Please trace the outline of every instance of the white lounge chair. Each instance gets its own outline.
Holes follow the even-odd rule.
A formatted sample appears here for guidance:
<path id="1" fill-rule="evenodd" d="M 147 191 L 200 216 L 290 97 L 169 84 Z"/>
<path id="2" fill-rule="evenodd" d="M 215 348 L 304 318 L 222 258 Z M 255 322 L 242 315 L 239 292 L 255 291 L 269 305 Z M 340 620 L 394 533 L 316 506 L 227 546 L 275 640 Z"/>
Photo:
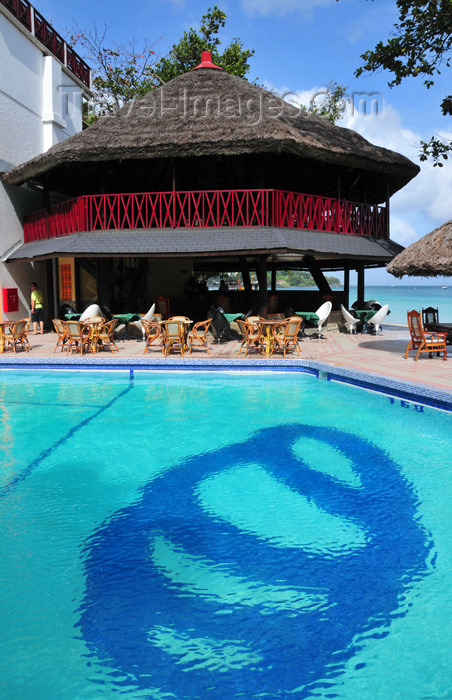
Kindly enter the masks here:
<path id="1" fill-rule="evenodd" d="M 132 322 L 130 325 L 136 326 L 140 331 L 141 329 L 143 341 L 146 339 L 146 335 L 145 330 L 142 323 L 142 320 L 149 321 L 151 322 L 153 319 L 155 311 L 155 302 L 150 308 L 147 313 L 143 316 L 141 320 Z"/>
<path id="2" fill-rule="evenodd" d="M 88 306 L 86 310 L 81 314 L 79 321 L 82 322 L 86 319 L 88 318 L 95 317 L 102 317 L 102 312 L 100 308 L 97 304 L 93 304 Z"/>
<path id="3" fill-rule="evenodd" d="M 390 305 L 386 304 L 380 308 L 369 320 L 368 318 L 367 324 L 372 325 L 376 334 L 378 334 L 382 323 L 386 317 L 389 311 L 389 306 Z"/>
<path id="4" fill-rule="evenodd" d="M 356 326 L 359 322 L 359 319 L 355 317 L 341 304 L 341 309 L 342 315 L 350 333 L 356 333 Z"/>
<path id="5" fill-rule="evenodd" d="M 318 330 L 318 336 L 321 340 L 321 329 L 323 325 L 327 320 L 331 312 L 332 308 L 332 304 L 329 300 L 320 306 L 315 313 L 319 318 L 317 322 Z"/>

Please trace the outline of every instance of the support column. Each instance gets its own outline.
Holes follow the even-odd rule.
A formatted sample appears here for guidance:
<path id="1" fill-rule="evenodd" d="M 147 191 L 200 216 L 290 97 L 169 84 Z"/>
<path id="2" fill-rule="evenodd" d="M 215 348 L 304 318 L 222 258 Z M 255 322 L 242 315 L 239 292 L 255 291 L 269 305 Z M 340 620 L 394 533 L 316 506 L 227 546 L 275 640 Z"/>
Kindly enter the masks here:
<path id="1" fill-rule="evenodd" d="M 390 228 L 389 224 L 390 212 L 390 196 L 389 181 L 389 177 L 387 180 L 386 196 L 386 200 L 385 223 L 385 233 L 387 238 L 391 237 L 390 236 Z"/>
<path id="2" fill-rule="evenodd" d="M 344 305 L 347 310 L 350 306 L 350 271 L 348 267 L 344 267 Z"/>
<path id="3" fill-rule="evenodd" d="M 99 258 L 97 268 L 97 293 L 99 306 L 110 308 L 111 292 L 112 264 L 112 259 L 108 258 Z"/>
<path id="4" fill-rule="evenodd" d="M 277 263 L 273 262 L 271 268 L 271 293 L 274 294 L 276 293 L 276 275 L 277 271 L 276 268 L 276 264 Z"/>
<path id="5" fill-rule="evenodd" d="M 249 268 L 247 261 L 245 257 L 240 257 L 239 261 L 243 284 L 244 288 L 245 298 L 250 309 L 254 306 L 254 301 L 250 275 Z"/>
<path id="6" fill-rule="evenodd" d="M 264 256 L 260 256 L 257 261 L 256 270 L 259 285 L 258 298 L 258 314 L 266 319 L 268 310 L 267 275 L 267 258 Z"/>
<path id="7" fill-rule="evenodd" d="M 52 258 L 52 278 L 53 300 L 53 318 L 58 318 L 59 302 L 59 275 L 58 258 Z"/>
<path id="8" fill-rule="evenodd" d="M 365 299 L 365 287 L 364 266 L 357 268 L 357 294 L 358 308 L 363 308 L 364 303 Z"/>
<path id="9" fill-rule="evenodd" d="M 316 261 L 312 256 L 305 256 L 304 261 L 309 271 L 323 296 L 334 296 L 333 292 L 321 269 L 319 265 Z"/>

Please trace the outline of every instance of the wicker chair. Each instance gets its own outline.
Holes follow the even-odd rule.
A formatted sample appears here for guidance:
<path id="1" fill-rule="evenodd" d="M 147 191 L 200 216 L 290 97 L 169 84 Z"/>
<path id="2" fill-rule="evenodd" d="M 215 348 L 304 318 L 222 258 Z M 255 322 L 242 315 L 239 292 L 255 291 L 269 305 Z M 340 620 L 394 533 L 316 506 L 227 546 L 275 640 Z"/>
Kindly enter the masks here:
<path id="1" fill-rule="evenodd" d="M 241 319 L 237 319 L 237 325 L 239 326 L 242 336 L 242 342 L 238 354 L 240 355 L 243 348 L 245 348 L 245 354 L 245 358 L 249 350 L 255 350 L 259 352 L 263 352 L 264 338 L 261 328 L 257 328 L 247 321 Z"/>
<path id="2" fill-rule="evenodd" d="M 112 353 L 119 350 L 114 339 L 114 332 L 118 323 L 118 319 L 114 319 L 106 323 L 100 324 L 95 331 L 95 345 L 96 351 L 103 349 L 110 349 Z"/>
<path id="3" fill-rule="evenodd" d="M 204 349 L 208 355 L 210 353 L 207 342 L 207 335 L 212 319 L 210 318 L 205 321 L 203 321 L 196 323 L 191 331 L 188 335 L 187 341 L 189 354 L 191 354 L 193 348 L 197 348 Z"/>
<path id="4" fill-rule="evenodd" d="M 164 345 L 163 340 L 162 329 L 160 323 L 155 322 L 147 320 L 143 318 L 142 321 L 143 329 L 145 333 L 145 338 L 146 342 L 145 347 L 143 353 L 147 353 L 148 350 L 152 347 L 157 347 L 163 350 Z"/>
<path id="5" fill-rule="evenodd" d="M 272 315 L 277 313 L 278 308 L 279 304 L 279 298 L 278 296 L 273 294 L 273 295 L 269 296 L 267 305 L 268 309 L 268 314 Z"/>
<path id="6" fill-rule="evenodd" d="M 155 301 L 155 312 L 161 315 L 165 319 L 169 318 L 170 314 L 170 302 L 168 298 L 162 296 L 158 296 Z"/>
<path id="7" fill-rule="evenodd" d="M 422 309 L 422 317 L 424 329 L 429 330 L 435 330 L 435 326 L 439 325 L 439 317 L 438 308 L 430 307 L 425 308 L 427 309 Z"/>
<path id="8" fill-rule="evenodd" d="M 231 306 L 229 297 L 225 295 L 219 294 L 221 295 L 216 295 L 215 300 L 216 304 L 223 309 L 225 313 L 230 313 L 231 311 Z"/>
<path id="9" fill-rule="evenodd" d="M 282 352 L 284 358 L 288 351 L 296 349 L 298 355 L 301 355 L 299 344 L 298 335 L 302 321 L 301 317 L 295 316 L 287 319 L 282 323 L 276 326 L 272 327 L 273 342 L 272 345 L 272 354 L 275 352 Z"/>
<path id="10" fill-rule="evenodd" d="M 54 353 L 59 346 L 63 352 L 64 347 L 68 340 L 68 333 L 66 325 L 66 322 L 60 319 L 53 319 L 52 322 L 54 327 L 57 334 L 57 342 L 53 351 Z"/>
<path id="11" fill-rule="evenodd" d="M 420 314 L 417 310 L 413 310 L 407 314 L 407 320 L 411 338 L 406 350 L 405 359 L 407 359 L 409 350 L 417 350 L 415 361 L 418 360 L 419 354 L 428 352 L 431 358 L 433 352 L 437 352 L 438 356 L 440 352 L 444 352 L 443 359 L 447 361 L 447 350 L 446 343 L 447 333 L 424 331 Z"/>
<path id="12" fill-rule="evenodd" d="M 186 349 L 186 325 L 183 321 L 177 320 L 167 320 L 161 324 L 163 339 L 163 353 L 165 357 L 172 351 L 178 349 L 183 356 Z"/>
<path id="13" fill-rule="evenodd" d="M 0 322 L 0 354 L 6 349 L 7 343 L 7 339 L 11 334 L 11 322 Z"/>
<path id="14" fill-rule="evenodd" d="M 17 321 L 11 324 L 10 331 L 5 337 L 5 341 L 6 345 L 10 345 L 15 353 L 17 347 L 22 347 L 27 352 L 31 347 L 29 343 L 27 335 L 30 322 L 30 318 Z"/>
<path id="15" fill-rule="evenodd" d="M 69 320 L 65 322 L 68 334 L 67 345 L 67 354 L 72 351 L 80 352 L 82 354 L 87 347 L 92 353 L 94 351 L 91 334 L 92 334 L 92 327 L 84 325 L 83 322 Z"/>
<path id="16" fill-rule="evenodd" d="M 259 315 L 251 315 L 244 318 L 245 322 L 251 325 L 255 330 L 257 327 L 256 325 L 258 321 L 263 320 Z"/>

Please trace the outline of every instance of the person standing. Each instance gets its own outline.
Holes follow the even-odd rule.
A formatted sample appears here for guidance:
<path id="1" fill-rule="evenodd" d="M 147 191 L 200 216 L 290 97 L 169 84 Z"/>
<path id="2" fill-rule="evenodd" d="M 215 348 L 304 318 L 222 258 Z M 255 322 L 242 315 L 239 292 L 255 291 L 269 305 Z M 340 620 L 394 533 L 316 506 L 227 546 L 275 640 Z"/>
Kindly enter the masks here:
<path id="1" fill-rule="evenodd" d="M 36 283 L 32 282 L 30 285 L 31 291 L 31 318 L 33 325 L 33 332 L 32 334 L 36 335 L 38 323 L 40 327 L 40 333 L 43 334 L 44 332 L 43 309 L 43 295 L 41 291 L 39 291 Z"/>

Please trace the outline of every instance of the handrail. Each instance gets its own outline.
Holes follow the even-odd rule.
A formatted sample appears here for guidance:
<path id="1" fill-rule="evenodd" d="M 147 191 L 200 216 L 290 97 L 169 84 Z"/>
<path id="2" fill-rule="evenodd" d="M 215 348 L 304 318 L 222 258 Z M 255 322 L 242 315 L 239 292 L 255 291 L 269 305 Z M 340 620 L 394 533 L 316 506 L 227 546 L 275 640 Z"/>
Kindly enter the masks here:
<path id="1" fill-rule="evenodd" d="M 238 227 L 266 227 L 270 226 L 366 236 L 387 237 L 385 221 L 386 211 L 384 207 L 280 190 L 262 189 L 244 190 L 207 190 L 85 195 L 28 215 L 24 220 L 24 242 L 60 236 L 83 231 L 166 228 L 179 229 L 187 228 Z"/>
<path id="2" fill-rule="evenodd" d="M 0 0 L 0 2 L 24 27 L 54 55 L 80 80 L 89 88 L 91 83 L 91 74 L 90 67 L 83 60 L 65 41 L 52 26 L 34 7 L 28 0 Z"/>

